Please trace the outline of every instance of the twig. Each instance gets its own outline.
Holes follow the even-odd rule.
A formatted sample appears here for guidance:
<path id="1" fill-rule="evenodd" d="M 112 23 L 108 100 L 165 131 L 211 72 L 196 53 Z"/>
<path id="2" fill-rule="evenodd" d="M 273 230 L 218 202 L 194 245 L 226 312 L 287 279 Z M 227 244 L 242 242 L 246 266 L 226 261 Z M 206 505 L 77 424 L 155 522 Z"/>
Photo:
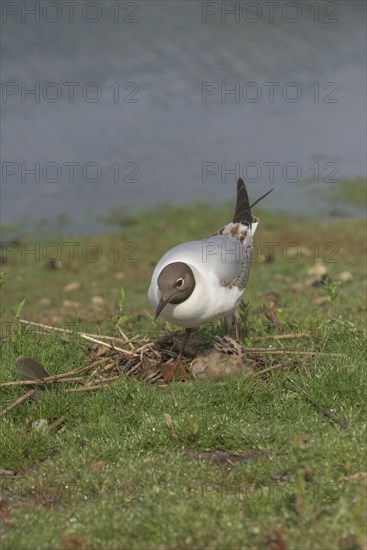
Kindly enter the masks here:
<path id="1" fill-rule="evenodd" d="M 118 379 L 120 379 L 120 376 L 115 376 L 105 380 L 101 383 L 97 385 L 91 386 L 86 386 L 78 388 L 68 389 L 67 388 L 66 392 L 82 392 L 93 391 L 106 387 L 107 384 Z"/>
<path id="2" fill-rule="evenodd" d="M 135 350 L 136 353 L 140 353 L 146 349 L 148 349 L 150 347 L 154 347 L 154 342 L 149 342 L 140 347 Z"/>
<path id="3" fill-rule="evenodd" d="M 45 432 L 49 432 L 55 429 L 61 425 L 64 421 L 67 415 L 67 413 L 66 413 L 63 415 L 54 422 L 51 424 L 46 428 Z"/>
<path id="4" fill-rule="evenodd" d="M 97 344 L 105 346 L 114 351 L 118 351 L 127 355 L 135 355 L 133 352 L 120 348 L 108 343 L 94 338 L 86 335 L 87 334 L 82 333 L 78 333 L 80 337 L 87 340 Z"/>
<path id="5" fill-rule="evenodd" d="M 25 320 L 23 319 L 19 319 L 20 324 L 21 323 L 46 329 L 47 330 L 60 332 L 70 334 L 74 334 L 74 333 L 78 335 L 82 338 L 97 344 L 105 346 L 113 350 L 119 351 L 126 354 L 130 355 L 134 355 L 134 353 L 114 346 L 106 342 L 97 339 L 90 336 L 86 333 L 80 332 L 75 332 L 69 329 L 64 329 L 30 321 Z"/>
<path id="6" fill-rule="evenodd" d="M 25 385 L 33 385 L 31 384 L 37 385 L 52 382 L 56 382 L 60 380 L 71 376 L 72 375 L 81 373 L 92 368 L 98 364 L 105 362 L 109 359 L 107 358 L 103 358 L 89 364 L 85 366 L 77 368 L 77 369 L 57 375 L 46 377 L 42 379 L 37 379 L 25 381 L 12 381 L 0 383 L 0 387 L 14 386 Z M 78 380 L 77 376 L 74 380 Z"/>
<path id="7" fill-rule="evenodd" d="M 344 429 L 349 429 L 349 425 L 348 424 L 345 420 L 339 419 L 332 414 L 329 410 L 319 403 L 315 401 L 310 397 L 302 392 L 304 399 L 314 406 L 316 409 L 322 413 L 333 422 L 337 424 Z"/>
<path id="8" fill-rule="evenodd" d="M 273 365 L 271 366 L 256 372 L 252 374 L 252 377 L 254 377 L 267 372 L 274 369 L 284 366 L 284 363 L 279 363 L 275 365 Z"/>
<path id="9" fill-rule="evenodd" d="M 14 470 L 10 470 L 0 469 L 0 477 L 1 475 L 10 476 L 15 476 L 17 472 Z"/>
<path id="10" fill-rule="evenodd" d="M 5 414 L 32 396 L 36 391 L 37 390 L 33 389 L 24 394 L 15 401 L 6 407 L 1 411 L 0 412 L 0 417 L 4 416 Z"/>
<path id="11" fill-rule="evenodd" d="M 336 353 L 321 352 L 315 351 L 305 351 L 283 350 L 277 350 L 270 348 L 245 348 L 245 351 L 249 353 L 258 353 L 279 354 L 302 355 L 323 355 L 337 357 L 348 357 L 348 354 Z"/>
<path id="12" fill-rule="evenodd" d="M 361 471 L 353 474 L 352 475 L 343 477 L 342 480 L 346 481 L 350 481 L 362 479 L 366 479 L 367 477 L 367 472 L 365 471 Z"/>
<path id="13" fill-rule="evenodd" d="M 101 373 L 102 373 L 106 372 L 116 367 L 117 369 L 117 367 L 116 363 L 111 363 L 107 365 L 101 369 Z"/>
<path id="14" fill-rule="evenodd" d="M 312 334 L 308 331 L 307 331 L 303 333 L 288 333 L 290 334 L 269 335 L 259 336 L 252 338 L 255 341 L 267 339 L 273 339 L 275 338 L 280 340 L 281 339 L 295 339 L 312 336 L 310 335 Z"/>
<path id="15" fill-rule="evenodd" d="M 117 323 L 116 326 L 121 335 L 125 338 L 126 343 L 128 343 L 131 349 L 134 349 L 134 347 L 131 342 L 126 335 L 122 329 Z"/>
<path id="16" fill-rule="evenodd" d="M 42 379 L 25 380 L 15 381 L 11 381 L 0 384 L 0 387 L 19 386 L 30 386 L 34 385 L 39 386 L 44 384 L 49 385 L 47 384 L 60 383 L 72 383 L 79 382 L 86 379 L 83 377 L 77 377 L 50 379 L 48 379 L 53 377 L 50 377 Z"/>
<path id="17" fill-rule="evenodd" d="M 37 384 L 45 383 L 54 382 L 67 378 L 69 378 L 75 374 L 79 374 L 94 367 L 98 364 L 105 362 L 108 358 L 104 358 L 92 363 L 74 370 L 63 373 L 56 375 L 49 376 L 44 378 L 25 381 L 12 381 L 0 383 L 0 387 L 13 386 L 25 384 L 26 385 L 30 385 L 30 383 Z M 73 379 L 77 379 L 77 377 Z"/>

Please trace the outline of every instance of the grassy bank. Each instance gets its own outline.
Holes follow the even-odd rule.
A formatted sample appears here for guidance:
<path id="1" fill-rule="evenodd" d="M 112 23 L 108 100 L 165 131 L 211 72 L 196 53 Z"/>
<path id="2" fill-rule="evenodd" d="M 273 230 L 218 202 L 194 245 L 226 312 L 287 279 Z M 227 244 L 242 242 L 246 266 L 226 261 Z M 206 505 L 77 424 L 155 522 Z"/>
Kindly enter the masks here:
<path id="1" fill-rule="evenodd" d="M 67 393 L 60 387 L 42 391 L 1 418 L 1 468 L 17 472 L 16 476 L 2 475 L 2 548 L 200 548 L 365 548 L 365 412 L 365 228 L 362 220 L 345 220 L 325 223 L 263 214 L 256 238 L 255 256 L 245 299 L 251 309 L 242 326 L 247 345 L 324 352 L 287 369 L 273 369 L 266 377 L 240 378 L 220 383 L 174 382 L 165 390 L 131 379 L 121 379 L 96 393 Z M 154 263 L 171 245 L 210 234 L 231 217 L 231 207 L 211 208 L 198 205 L 188 208 L 161 208 L 144 216 L 124 218 L 120 233 L 103 237 L 63 238 L 53 243 L 18 242 L 3 250 L 3 336 L 9 339 L 2 345 L 1 368 L 2 381 L 15 379 L 14 364 L 19 355 L 29 355 L 42 363 L 52 375 L 85 364 L 85 354 L 76 338 L 64 343 L 56 334 L 38 337 L 15 322 L 14 313 L 26 298 L 20 316 L 40 322 L 61 325 L 74 323 L 93 332 L 114 330 L 112 321 L 120 315 L 126 333 L 160 335 L 169 325 L 151 320 L 146 293 Z M 35 420 L 46 419 L 49 424 L 66 412 L 67 416 L 60 429 L 49 432 L 36 428 Z M 20 387 L 1 388 L 2 408 L 25 392 Z M 196 338 L 208 341 L 224 328 L 218 325 L 203 327 Z M 306 338 L 278 340 L 276 334 L 309 332 Z M 126 297 L 123 311 L 118 312 L 122 286 Z M 172 417 L 173 429 L 165 422 L 165 413 Z M 331 419 L 315 403 L 332 412 Z M 327 353 L 347 354 L 337 358 Z"/>

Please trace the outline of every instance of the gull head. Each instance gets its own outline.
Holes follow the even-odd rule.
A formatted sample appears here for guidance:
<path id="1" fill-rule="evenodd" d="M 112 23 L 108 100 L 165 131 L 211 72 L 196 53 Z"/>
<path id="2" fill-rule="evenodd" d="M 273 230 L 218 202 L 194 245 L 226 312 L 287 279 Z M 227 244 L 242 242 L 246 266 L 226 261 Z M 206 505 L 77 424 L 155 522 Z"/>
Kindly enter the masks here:
<path id="1" fill-rule="evenodd" d="M 155 319 L 157 318 L 168 303 L 173 304 L 180 304 L 189 298 L 195 287 L 195 278 L 192 270 L 186 263 L 180 262 L 174 262 L 164 267 L 160 273 L 157 282 L 161 294 L 161 298 L 155 312 Z"/>

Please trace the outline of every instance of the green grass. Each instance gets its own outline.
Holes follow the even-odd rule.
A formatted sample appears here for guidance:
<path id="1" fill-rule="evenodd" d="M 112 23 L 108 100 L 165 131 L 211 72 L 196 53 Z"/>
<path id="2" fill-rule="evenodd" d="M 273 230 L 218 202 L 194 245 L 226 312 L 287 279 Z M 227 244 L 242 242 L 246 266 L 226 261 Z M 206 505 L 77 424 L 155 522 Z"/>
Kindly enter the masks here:
<path id="1" fill-rule="evenodd" d="M 366 478 L 352 475 L 365 471 L 366 365 L 365 359 L 364 228 L 360 219 L 326 223 L 264 215 L 256 236 L 260 257 L 254 262 L 245 299 L 250 303 L 247 344 L 349 354 L 338 358 L 320 354 L 287 371 L 271 370 L 267 378 L 239 378 L 223 383 L 175 382 L 164 391 L 132 379 L 121 379 L 95 394 L 67 393 L 61 387 L 37 392 L 34 398 L 23 403 L 1 418 L 1 468 L 17 470 L 16 477 L 2 476 L 2 549 L 84 548 L 89 549 L 154 548 L 361 549 L 366 547 Z M 15 323 L 11 312 L 26 298 L 21 316 L 41 322 L 62 323 L 75 321 L 79 327 L 94 324 L 93 332 L 111 330 L 110 316 L 116 314 L 121 285 L 126 292 L 126 331 L 143 335 L 162 331 L 141 312 L 149 309 L 145 295 L 154 263 L 167 248 L 187 239 L 205 237 L 230 217 L 230 208 L 204 208 L 198 205 L 190 208 L 162 208 L 143 217 L 126 219 L 123 232 L 114 236 L 79 239 L 80 245 L 93 241 L 101 245 L 101 260 L 91 264 L 80 253 L 72 260 L 62 257 L 60 269 L 48 270 L 45 261 L 24 260 L 19 250 L 2 266 L 8 280 L 3 287 L 3 330 L 12 336 L 2 347 L 1 374 L 3 381 L 15 379 L 15 359 L 26 354 L 41 362 L 50 373 L 59 373 L 84 364 L 86 358 L 75 337 L 65 344 L 55 334 L 39 337 Z M 315 253 L 322 257 L 333 281 L 344 271 L 352 273 L 352 279 L 338 287 L 334 301 L 320 305 L 318 298 L 328 295 L 324 287 L 296 286 L 312 276 L 307 271 L 315 266 Z M 280 332 L 263 314 L 271 303 L 287 332 L 311 331 L 308 339 L 278 341 L 255 340 L 259 337 Z M 138 262 L 114 261 L 111 242 L 137 244 Z M 60 430 L 48 433 L 27 428 L 27 420 L 47 419 L 49 423 L 67 412 L 67 417 Z M 311 397 L 349 425 L 345 430 L 318 411 L 304 396 Z M 16 387 L 1 389 L 2 408 L 21 396 L 24 390 Z M 291 242 L 303 249 L 299 261 L 290 263 L 281 252 Z M 202 327 L 200 334 L 205 341 L 213 337 L 220 326 Z M 65 293 L 63 287 L 70 282 L 81 282 L 81 287 Z M 165 423 L 164 414 L 171 415 L 177 438 Z M 274 259 L 268 257 L 269 242 L 276 242 Z M 102 296 L 103 304 L 92 302 L 94 296 Z M 75 307 L 65 306 L 65 300 L 77 302 Z"/>
<path id="2" fill-rule="evenodd" d="M 362 178 L 347 179 L 342 179 L 342 180 L 336 184 L 332 184 L 332 186 L 325 190 L 320 189 L 319 194 L 333 203 L 341 206 L 345 204 L 351 205 L 362 208 L 365 208 L 367 196 L 367 191 L 366 180 Z"/>

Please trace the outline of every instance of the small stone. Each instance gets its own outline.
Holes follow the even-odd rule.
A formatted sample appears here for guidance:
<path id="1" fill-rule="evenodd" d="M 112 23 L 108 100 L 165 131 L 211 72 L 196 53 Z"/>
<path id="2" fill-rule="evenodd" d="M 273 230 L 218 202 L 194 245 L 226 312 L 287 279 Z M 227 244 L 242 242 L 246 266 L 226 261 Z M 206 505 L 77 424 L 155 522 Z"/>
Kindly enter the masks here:
<path id="1" fill-rule="evenodd" d="M 64 286 L 63 290 L 65 291 L 63 292 L 70 292 L 72 291 L 79 290 L 81 286 L 80 283 L 75 281 L 75 282 L 68 283 L 68 284 Z"/>
<path id="2" fill-rule="evenodd" d="M 321 306 L 325 305 L 330 302 L 326 296 L 319 296 L 321 297 L 317 297 L 314 301 L 314 304 Z"/>
<path id="3" fill-rule="evenodd" d="M 69 300 L 64 300 L 62 304 L 63 307 L 66 308 L 70 309 L 72 308 L 76 308 L 80 307 L 80 303 L 78 302 L 73 301 Z"/>
<path id="4" fill-rule="evenodd" d="M 90 466 L 91 470 L 96 471 L 103 469 L 107 464 L 106 461 L 102 460 L 94 462 Z"/>
<path id="5" fill-rule="evenodd" d="M 47 307 L 51 305 L 51 300 L 48 298 L 41 298 L 39 301 L 39 305 L 43 307 Z"/>
<path id="6" fill-rule="evenodd" d="M 274 277 L 274 279 L 279 281 L 284 282 L 288 284 L 290 284 L 293 282 L 293 278 L 289 276 L 287 276 L 280 274 L 275 274 Z"/>
<path id="7" fill-rule="evenodd" d="M 308 269 L 308 274 L 312 275 L 316 277 L 321 277 L 327 274 L 327 269 L 325 265 L 324 265 L 322 261 L 317 261 L 313 267 Z"/>
<path id="8" fill-rule="evenodd" d="M 308 287 L 319 287 L 323 286 L 327 276 L 325 275 L 324 275 L 320 277 L 319 276 L 313 277 L 305 281 L 305 285 Z"/>
<path id="9" fill-rule="evenodd" d="M 97 305 L 103 305 L 104 303 L 104 299 L 100 296 L 93 296 L 92 299 L 92 304 Z"/>
<path id="10" fill-rule="evenodd" d="M 300 248 L 302 255 L 308 257 L 312 255 L 313 253 L 309 248 L 301 246 Z"/>
<path id="11" fill-rule="evenodd" d="M 304 283 L 300 282 L 298 282 L 291 285 L 290 288 L 293 292 L 298 292 L 304 288 Z"/>
<path id="12" fill-rule="evenodd" d="M 343 282 L 343 283 L 348 282 L 353 279 L 353 275 L 352 273 L 348 271 L 343 271 L 345 272 L 341 272 L 337 277 L 339 280 Z"/>
<path id="13" fill-rule="evenodd" d="M 41 419 L 34 421 L 32 424 L 32 428 L 38 431 L 45 432 L 48 426 L 48 422 L 47 419 Z"/>

